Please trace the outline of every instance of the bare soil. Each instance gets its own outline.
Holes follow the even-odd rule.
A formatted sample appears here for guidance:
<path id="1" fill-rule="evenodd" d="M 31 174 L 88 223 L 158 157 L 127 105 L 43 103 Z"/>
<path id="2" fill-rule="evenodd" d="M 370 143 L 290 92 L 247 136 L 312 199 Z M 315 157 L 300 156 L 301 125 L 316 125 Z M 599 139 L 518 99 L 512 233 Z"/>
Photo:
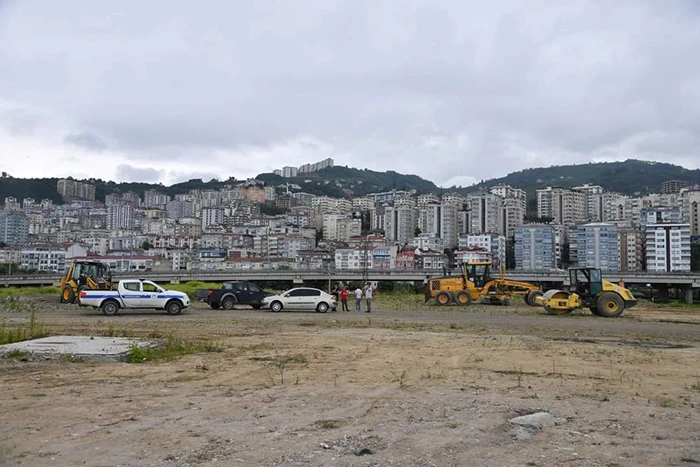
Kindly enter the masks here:
<path id="1" fill-rule="evenodd" d="M 387 312 L 388 304 L 378 299 L 373 313 L 274 313 L 250 310 L 214 311 L 197 304 L 176 318 L 160 312 L 136 312 L 108 318 L 95 311 L 37 299 L 37 316 L 57 334 L 160 336 L 170 333 L 191 341 L 213 340 L 221 350 L 143 364 L 55 361 L 0 361 L 0 465 L 55 466 L 387 466 L 550 466 L 691 465 L 700 461 L 700 314 L 692 309 L 635 308 L 616 320 L 580 313 L 556 318 L 529 307 L 426 308 Z M 530 439 L 518 440 L 510 418 L 543 410 L 565 421 L 554 426 L 532 430 Z M 25 313 L 5 312 L 0 317 L 8 323 L 26 319 Z"/>

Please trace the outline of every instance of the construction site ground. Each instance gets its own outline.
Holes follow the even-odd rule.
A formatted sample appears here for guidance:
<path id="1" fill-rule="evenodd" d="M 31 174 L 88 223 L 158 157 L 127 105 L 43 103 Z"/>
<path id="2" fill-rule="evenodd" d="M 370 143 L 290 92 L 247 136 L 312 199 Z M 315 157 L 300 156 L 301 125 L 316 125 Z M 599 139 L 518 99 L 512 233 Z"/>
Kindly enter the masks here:
<path id="1" fill-rule="evenodd" d="M 2 411 L 0 426 L 0 465 L 53 466 L 508 466 L 595 466 L 690 465 L 700 463 L 700 308 L 662 308 L 646 302 L 617 319 L 598 318 L 585 311 L 559 317 L 522 305 L 506 307 L 478 305 L 467 308 L 427 306 L 417 298 L 407 299 L 385 295 L 376 297 L 373 314 L 349 312 L 272 312 L 251 310 L 215 311 L 197 303 L 177 317 L 154 311 L 127 312 L 108 319 L 97 310 L 57 304 L 57 297 L 23 297 L 53 334 L 157 338 L 171 334 L 190 342 L 210 342 L 209 351 L 166 360 L 138 364 L 25 358 L 0 360 L 0 396 Z M 540 427 L 518 427 L 508 421 L 517 416 L 547 411 L 555 420 Z M 27 311 L 2 311 L 0 318 L 9 326 L 27 319 Z"/>

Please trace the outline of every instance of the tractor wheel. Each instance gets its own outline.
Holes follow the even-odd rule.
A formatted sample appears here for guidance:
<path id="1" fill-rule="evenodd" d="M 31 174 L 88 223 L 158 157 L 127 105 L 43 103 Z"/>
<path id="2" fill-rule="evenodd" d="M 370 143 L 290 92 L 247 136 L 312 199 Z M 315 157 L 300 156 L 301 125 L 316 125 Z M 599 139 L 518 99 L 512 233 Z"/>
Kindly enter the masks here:
<path id="1" fill-rule="evenodd" d="M 472 300 L 471 296 L 468 292 L 464 291 L 459 291 L 455 296 L 455 303 L 460 306 L 467 306 L 471 305 Z"/>
<path id="2" fill-rule="evenodd" d="M 64 303 L 73 303 L 75 300 L 75 291 L 70 286 L 66 286 L 62 289 L 61 296 L 61 302 Z"/>
<path id="3" fill-rule="evenodd" d="M 525 302 L 530 306 L 538 306 L 536 302 L 535 301 L 536 297 L 540 297 L 543 296 L 543 292 L 539 290 L 532 290 L 526 295 L 525 296 Z"/>
<path id="4" fill-rule="evenodd" d="M 448 292 L 442 291 L 437 294 L 435 298 L 435 301 L 438 306 L 444 306 L 449 305 L 452 301 L 452 297 L 450 293 Z"/>
<path id="5" fill-rule="evenodd" d="M 621 315 L 624 310 L 624 302 L 622 298 L 615 293 L 609 292 L 605 292 L 598 297 L 597 304 L 598 315 L 604 317 L 617 317 Z"/>

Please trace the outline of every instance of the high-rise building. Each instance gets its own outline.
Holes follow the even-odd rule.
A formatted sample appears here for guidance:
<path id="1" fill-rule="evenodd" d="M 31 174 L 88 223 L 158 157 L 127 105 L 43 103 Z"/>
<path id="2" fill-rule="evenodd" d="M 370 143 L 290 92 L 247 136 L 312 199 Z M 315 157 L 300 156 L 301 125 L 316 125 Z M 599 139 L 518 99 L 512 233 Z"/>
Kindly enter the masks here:
<path id="1" fill-rule="evenodd" d="M 75 200 L 82 200 L 95 201 L 95 186 L 91 184 L 68 179 L 60 179 L 57 183 L 57 191 L 66 201 Z"/>
<path id="2" fill-rule="evenodd" d="M 408 244 L 414 237 L 417 224 L 417 215 L 416 210 L 412 207 L 403 205 L 401 206 L 386 206 L 384 214 L 384 229 L 386 239 L 392 242 L 403 244 Z"/>
<path id="3" fill-rule="evenodd" d="M 539 270 L 552 270 L 556 268 L 555 251 L 555 230 L 553 226 L 540 224 L 530 224 L 516 227 L 514 230 L 514 251 L 516 270 L 534 271 Z"/>
<path id="4" fill-rule="evenodd" d="M 525 191 L 519 188 L 512 187 L 509 185 L 501 184 L 491 187 L 489 190 L 490 192 L 499 196 L 505 200 L 510 199 L 516 200 L 520 206 L 522 206 L 524 212 L 527 208 L 527 196 Z"/>
<path id="5" fill-rule="evenodd" d="M 110 230 L 130 230 L 134 229 L 135 223 L 135 209 L 131 205 L 125 204 L 119 204 L 117 205 L 112 205 L 107 207 L 107 228 Z"/>
<path id="6" fill-rule="evenodd" d="M 425 233 L 433 233 L 440 237 L 443 241 L 444 246 L 451 248 L 457 246 L 458 228 L 457 206 L 447 203 L 431 203 L 419 211 L 419 219 L 421 231 Z"/>
<path id="7" fill-rule="evenodd" d="M 159 192 L 156 190 L 146 190 L 144 194 L 144 208 L 150 208 L 164 209 L 170 200 L 170 196 L 166 194 Z"/>
<path id="8" fill-rule="evenodd" d="M 488 252 L 491 258 L 493 267 L 498 268 L 506 263 L 506 238 L 504 235 L 496 234 L 471 234 L 460 236 L 459 241 L 459 249 L 465 249 L 480 248 Z"/>
<path id="9" fill-rule="evenodd" d="M 585 194 L 584 209 L 584 216 L 587 221 L 600 221 L 596 204 L 597 199 L 604 191 L 602 187 L 598 185 L 593 185 L 585 184 L 571 189 Z"/>
<path id="10" fill-rule="evenodd" d="M 700 190 L 694 189 L 685 189 L 680 192 L 679 203 L 682 223 L 689 223 L 691 231 L 691 236 L 700 236 Z"/>
<path id="11" fill-rule="evenodd" d="M 538 217 L 542 218 L 545 217 L 551 218 L 556 223 L 569 226 L 581 221 L 586 220 L 586 195 L 579 191 L 571 190 L 559 187 L 548 187 L 546 188 L 537 190 L 537 197 Z"/>
<path id="12" fill-rule="evenodd" d="M 499 196 L 492 193 L 480 193 L 471 195 L 467 199 L 469 210 L 469 221 L 470 219 L 469 233 L 473 234 L 488 233 L 498 233 L 502 234 L 502 224 L 501 220 L 503 199 Z"/>
<path id="13" fill-rule="evenodd" d="M 663 182 L 661 193 L 665 194 L 678 193 L 684 188 L 688 187 L 688 182 L 680 180 L 668 180 Z"/>
<path id="14" fill-rule="evenodd" d="M 166 208 L 167 213 L 169 218 L 176 220 L 183 218 L 193 217 L 194 215 L 193 203 L 189 201 L 174 200 L 167 203 Z"/>
<path id="15" fill-rule="evenodd" d="M 651 224 L 672 223 L 676 223 L 680 222 L 680 210 L 676 207 L 671 208 L 667 207 L 657 207 L 653 208 L 645 208 L 640 210 L 640 226 L 644 229 L 647 225 Z"/>
<path id="16" fill-rule="evenodd" d="M 619 271 L 639 271 L 643 270 L 643 256 L 644 234 L 642 230 L 634 228 L 629 227 L 618 229 L 618 240 L 619 246 L 618 248 L 620 257 L 619 262 Z"/>
<path id="17" fill-rule="evenodd" d="M 282 176 L 286 178 L 289 178 L 296 177 L 298 173 L 298 171 L 297 167 L 286 166 L 282 168 Z"/>
<path id="18" fill-rule="evenodd" d="M 646 259 L 647 271 L 664 272 L 686 272 L 690 271 L 690 253 L 691 249 L 690 234 L 690 224 L 648 224 L 645 229 Z"/>
<path id="19" fill-rule="evenodd" d="M 503 200 L 501 220 L 502 226 L 500 230 L 508 239 L 512 239 L 513 237 L 515 227 L 523 224 L 526 212 L 525 208 L 520 200 L 515 198 L 507 198 Z"/>
<path id="20" fill-rule="evenodd" d="M 7 212 L 0 212 L 0 241 L 12 247 L 17 247 L 26 244 L 28 236 L 30 222 L 26 215 L 17 213 Z"/>
<path id="21" fill-rule="evenodd" d="M 224 224 L 224 210 L 219 208 L 206 207 L 201 209 L 202 229 L 205 230 L 209 228 L 220 226 Z"/>
<path id="22" fill-rule="evenodd" d="M 600 223 L 590 223 L 588 224 L 582 224 L 577 226 L 578 252 L 578 265 L 582 267 L 593 267 L 601 269 L 603 271 L 619 271 L 618 231 L 618 227 L 612 224 Z"/>

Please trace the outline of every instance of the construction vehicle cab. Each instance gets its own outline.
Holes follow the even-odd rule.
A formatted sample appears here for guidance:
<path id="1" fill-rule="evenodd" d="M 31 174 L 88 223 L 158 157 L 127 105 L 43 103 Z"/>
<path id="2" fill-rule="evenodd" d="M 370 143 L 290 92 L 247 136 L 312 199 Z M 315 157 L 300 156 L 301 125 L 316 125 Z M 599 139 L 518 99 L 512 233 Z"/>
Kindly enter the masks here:
<path id="1" fill-rule="evenodd" d="M 76 260 L 71 262 L 70 266 L 61 280 L 61 295 L 60 299 L 61 303 L 74 303 L 81 290 L 112 290 L 112 276 L 108 265 L 97 261 L 90 261 Z"/>
<path id="2" fill-rule="evenodd" d="M 529 283 L 509 280 L 505 278 L 505 273 L 504 269 L 497 278 L 491 277 L 491 261 L 485 261 L 462 263 L 459 275 L 449 275 L 429 279 L 426 294 L 426 301 L 433 299 L 437 305 L 442 306 L 453 304 L 464 306 L 468 305 L 477 300 L 491 304 L 509 305 L 512 295 L 523 295 L 527 304 L 535 306 L 534 297 L 543 295 L 539 287 Z"/>
<path id="3" fill-rule="evenodd" d="M 625 309 L 635 306 L 637 301 L 629 289 L 602 279 L 601 269 L 596 268 L 580 267 L 569 269 L 570 286 L 568 290 L 549 290 L 541 297 L 537 299 L 537 304 L 541 304 L 549 314 L 566 315 L 577 308 L 588 307 L 593 314 L 605 317 L 618 317 Z"/>

